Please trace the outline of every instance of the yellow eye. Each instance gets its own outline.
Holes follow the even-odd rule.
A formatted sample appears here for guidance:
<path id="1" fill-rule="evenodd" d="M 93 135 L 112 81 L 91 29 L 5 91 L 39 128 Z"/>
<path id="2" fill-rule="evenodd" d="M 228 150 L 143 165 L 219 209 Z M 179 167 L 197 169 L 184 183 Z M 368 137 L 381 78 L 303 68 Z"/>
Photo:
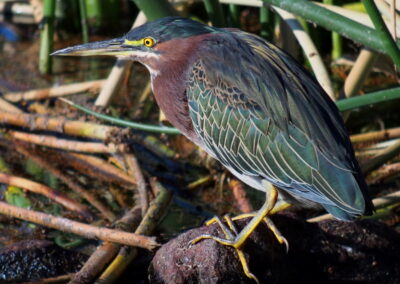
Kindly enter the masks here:
<path id="1" fill-rule="evenodd" d="M 150 38 L 144 38 L 143 42 L 146 47 L 152 47 L 154 44 L 154 39 Z"/>

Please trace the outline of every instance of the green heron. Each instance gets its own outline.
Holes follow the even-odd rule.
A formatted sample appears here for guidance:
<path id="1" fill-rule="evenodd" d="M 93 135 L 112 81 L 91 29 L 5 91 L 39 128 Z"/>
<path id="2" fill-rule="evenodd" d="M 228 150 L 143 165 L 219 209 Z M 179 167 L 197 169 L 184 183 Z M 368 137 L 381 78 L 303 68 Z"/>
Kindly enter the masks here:
<path id="1" fill-rule="evenodd" d="M 310 204 L 319 204 L 338 219 L 351 220 L 358 216 L 371 214 L 373 206 L 367 192 L 367 186 L 361 172 L 341 116 L 336 106 L 313 77 L 298 63 L 282 50 L 256 35 L 235 29 L 224 29 L 211 27 L 195 21 L 178 17 L 167 17 L 143 25 L 132 30 L 122 37 L 106 41 L 96 42 L 71 47 L 55 52 L 54 55 L 109 55 L 142 63 L 150 72 L 153 92 L 159 106 L 170 122 L 192 141 L 218 160 L 234 175 L 253 188 L 267 192 L 266 202 L 240 233 L 233 232 L 219 221 L 226 235 L 226 239 L 205 235 L 196 240 L 211 238 L 223 244 L 233 246 L 237 251 L 247 276 L 257 280 L 249 271 L 241 250 L 242 245 L 251 233 L 264 220 L 281 244 L 286 241 L 267 216 L 283 206 L 278 199 L 278 194 L 287 200 Z"/>

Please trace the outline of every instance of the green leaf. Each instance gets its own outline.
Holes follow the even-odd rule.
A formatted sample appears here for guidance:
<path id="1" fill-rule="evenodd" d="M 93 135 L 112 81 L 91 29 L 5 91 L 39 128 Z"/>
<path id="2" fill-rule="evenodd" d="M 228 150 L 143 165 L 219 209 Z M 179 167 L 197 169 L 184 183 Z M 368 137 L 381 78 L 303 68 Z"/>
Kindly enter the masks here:
<path id="1" fill-rule="evenodd" d="M 31 207 L 31 203 L 30 201 L 26 196 L 26 195 L 21 188 L 13 186 L 9 186 L 6 192 L 5 193 L 5 198 L 7 203 L 23 208 L 27 208 Z"/>

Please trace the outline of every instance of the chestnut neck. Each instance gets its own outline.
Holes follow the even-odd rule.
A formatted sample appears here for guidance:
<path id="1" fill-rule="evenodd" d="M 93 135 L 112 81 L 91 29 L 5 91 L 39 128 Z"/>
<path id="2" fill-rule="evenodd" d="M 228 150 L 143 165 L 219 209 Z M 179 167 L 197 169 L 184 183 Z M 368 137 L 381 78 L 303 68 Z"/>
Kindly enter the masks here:
<path id="1" fill-rule="evenodd" d="M 207 33 L 189 38 L 171 40 L 165 43 L 160 43 L 158 49 L 162 54 L 159 59 L 147 63 L 147 68 L 152 70 L 152 88 L 157 102 L 160 108 L 163 112 L 170 123 L 180 130 L 183 134 L 196 143 L 200 142 L 194 130 L 192 122 L 189 114 L 188 101 L 186 90 L 188 79 L 193 62 L 198 58 L 198 53 L 200 42 L 209 35 Z"/>

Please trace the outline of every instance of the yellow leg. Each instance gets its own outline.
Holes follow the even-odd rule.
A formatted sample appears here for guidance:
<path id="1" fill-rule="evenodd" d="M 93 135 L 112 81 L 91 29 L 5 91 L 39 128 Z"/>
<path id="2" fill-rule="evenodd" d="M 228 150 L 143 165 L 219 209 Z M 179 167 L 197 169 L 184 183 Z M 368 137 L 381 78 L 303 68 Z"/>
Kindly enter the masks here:
<path id="1" fill-rule="evenodd" d="M 228 245 L 236 248 L 240 248 L 244 243 L 249 236 L 255 229 L 259 225 L 272 209 L 276 203 L 278 193 L 274 187 L 267 196 L 267 200 L 259 211 L 255 215 L 252 220 L 248 223 L 236 237 L 234 240 L 224 239 L 209 235 L 202 235 L 192 241 L 193 244 L 203 239 L 213 239 L 224 245 Z"/>
<path id="2" fill-rule="evenodd" d="M 266 216 L 263 220 L 265 220 L 264 221 L 268 227 L 272 232 L 280 244 L 285 244 L 286 249 L 286 253 L 288 252 L 289 248 L 289 244 L 285 237 L 283 237 L 283 236 L 272 221 L 271 219 Z"/>
<path id="3" fill-rule="evenodd" d="M 290 207 L 292 205 L 283 201 L 278 203 L 277 204 L 268 214 L 269 216 L 272 215 L 273 215 Z M 239 220 L 247 218 L 253 217 L 258 213 L 256 212 L 250 212 L 252 213 L 247 213 L 241 214 L 232 218 L 233 221 Z M 206 222 L 206 225 L 209 225 L 215 223 L 215 217 Z"/>
<path id="4" fill-rule="evenodd" d="M 246 259 L 244 254 L 243 250 L 236 248 L 235 249 L 235 250 L 242 265 L 243 270 L 245 274 L 248 278 L 252 279 L 258 284 L 259 284 L 259 280 L 258 279 L 255 275 L 251 273 Z M 225 215 L 224 218 L 230 229 L 236 235 L 238 235 L 238 232 L 235 225 L 232 220 L 228 215 Z"/>
<path id="5" fill-rule="evenodd" d="M 276 188 L 274 186 L 267 188 L 267 197 L 266 201 L 260 210 L 254 214 L 243 214 L 238 218 L 234 218 L 233 220 L 245 218 L 241 216 L 254 217 L 238 234 L 232 220 L 232 219 L 226 216 L 224 218 L 230 228 L 230 230 L 223 224 L 219 218 L 214 218 L 208 221 L 207 225 L 218 222 L 224 232 L 226 239 L 221 238 L 209 235 L 202 235 L 191 241 L 191 243 L 194 244 L 204 239 L 212 239 L 223 245 L 231 246 L 235 249 L 242 264 L 244 272 L 249 278 L 254 279 L 258 284 L 258 280 L 250 271 L 247 262 L 241 249 L 246 240 L 261 222 L 264 221 L 281 244 L 285 244 L 288 249 L 288 243 L 273 223 L 267 216 L 271 214 L 271 212 L 277 212 L 274 208 L 277 202 L 278 193 Z M 281 204 L 276 208 L 281 210 L 289 206 Z M 235 235 L 233 237 L 232 231 Z"/>

